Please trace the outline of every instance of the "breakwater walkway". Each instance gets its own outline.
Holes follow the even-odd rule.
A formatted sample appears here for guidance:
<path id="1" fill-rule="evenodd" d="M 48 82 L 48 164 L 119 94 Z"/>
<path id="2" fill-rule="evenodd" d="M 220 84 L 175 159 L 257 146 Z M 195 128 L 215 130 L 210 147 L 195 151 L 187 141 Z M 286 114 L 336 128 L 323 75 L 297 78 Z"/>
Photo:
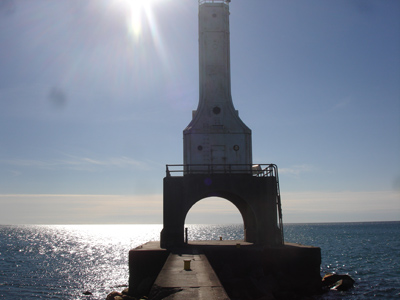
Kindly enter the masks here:
<path id="1" fill-rule="evenodd" d="M 245 299 L 257 299 L 264 295 L 278 295 L 277 299 L 281 299 L 280 294 L 290 291 L 293 296 L 300 295 L 310 295 L 318 293 L 321 285 L 320 268 L 320 248 L 286 243 L 283 247 L 263 247 L 240 241 L 226 241 L 191 241 L 181 247 L 167 250 L 160 248 L 159 242 L 149 242 L 137 248 L 131 250 L 129 254 L 129 266 L 130 270 L 129 291 L 133 296 L 148 295 L 151 300 L 166 299 L 170 300 L 191 299 L 203 299 L 228 300 L 234 294 L 236 298 Z M 185 265 L 185 260 L 190 260 L 190 266 Z"/>
<path id="2" fill-rule="evenodd" d="M 133 261 L 138 262 L 149 261 L 148 255 L 155 257 L 167 257 L 150 291 L 151 299 L 172 299 L 176 300 L 185 299 L 205 299 L 228 300 L 229 298 L 219 279 L 204 253 L 204 248 L 213 247 L 219 247 L 235 249 L 252 245 L 252 243 L 248 243 L 241 241 L 224 240 L 220 241 L 192 241 L 181 248 L 177 248 L 172 252 L 161 249 L 158 242 L 149 242 L 135 249 L 133 253 L 137 255 L 144 255 L 143 260 L 136 257 Z M 147 269 L 143 264 L 140 268 L 135 264 L 135 270 L 141 270 L 142 274 L 159 263 L 155 259 Z M 188 261 L 185 266 L 185 260 L 190 261 L 188 267 Z"/>
<path id="3" fill-rule="evenodd" d="M 189 299 L 209 299 L 222 300 L 229 299 L 217 276 L 211 266 L 204 254 L 170 254 L 166 261 L 153 286 L 151 293 L 155 295 L 159 294 L 163 294 L 162 299 L 186 300 Z M 191 264 L 185 270 L 185 259 L 187 265 Z"/>

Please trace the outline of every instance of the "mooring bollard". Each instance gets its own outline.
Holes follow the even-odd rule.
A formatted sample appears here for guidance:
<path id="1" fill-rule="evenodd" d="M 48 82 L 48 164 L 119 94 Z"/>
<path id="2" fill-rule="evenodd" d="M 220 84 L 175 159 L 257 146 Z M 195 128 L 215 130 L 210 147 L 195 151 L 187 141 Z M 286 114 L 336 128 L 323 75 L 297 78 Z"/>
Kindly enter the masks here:
<path id="1" fill-rule="evenodd" d="M 222 241 L 222 236 L 219 237 L 220 241 Z"/>
<path id="2" fill-rule="evenodd" d="M 185 259 L 184 262 L 184 270 L 189 271 L 187 270 L 191 270 L 190 265 L 191 260 L 189 259 Z"/>

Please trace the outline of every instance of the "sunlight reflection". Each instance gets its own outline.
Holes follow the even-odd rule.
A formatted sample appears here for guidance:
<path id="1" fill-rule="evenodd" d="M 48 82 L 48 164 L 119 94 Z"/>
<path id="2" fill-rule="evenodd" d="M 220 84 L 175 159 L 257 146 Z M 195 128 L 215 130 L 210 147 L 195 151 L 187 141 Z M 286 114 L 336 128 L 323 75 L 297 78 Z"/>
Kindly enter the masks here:
<path id="1" fill-rule="evenodd" d="M 98 245 L 128 245 L 133 248 L 151 240 L 155 240 L 159 239 L 159 233 L 163 226 L 159 224 L 137 224 L 127 225 L 57 225 L 53 227 L 58 227 L 63 230 L 69 232 L 70 236 L 76 237 L 74 242 L 81 241 L 91 241 L 91 246 Z M 135 240 L 130 240 L 133 232 L 135 233 Z"/>

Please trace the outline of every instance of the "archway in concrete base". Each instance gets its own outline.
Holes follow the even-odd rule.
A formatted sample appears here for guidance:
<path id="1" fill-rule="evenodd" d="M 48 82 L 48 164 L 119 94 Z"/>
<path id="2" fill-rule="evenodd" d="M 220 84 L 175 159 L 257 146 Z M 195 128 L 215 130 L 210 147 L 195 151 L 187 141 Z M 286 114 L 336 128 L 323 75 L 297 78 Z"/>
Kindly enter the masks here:
<path id="1" fill-rule="evenodd" d="M 211 197 L 203 198 L 193 205 L 186 216 L 185 224 L 234 224 L 232 223 L 239 224 L 237 223 L 243 224 L 243 218 L 239 211 L 237 207 L 228 200 L 224 198 L 212 196 Z"/>
<path id="2" fill-rule="evenodd" d="M 192 206 L 186 216 L 185 223 L 185 228 L 188 228 L 188 240 L 219 240 L 221 238 L 225 240 L 244 240 L 244 227 L 243 218 L 240 212 L 236 206 L 226 199 L 212 196 L 200 200 Z"/>
<path id="3" fill-rule="evenodd" d="M 280 245 L 282 241 L 280 229 L 277 226 L 277 183 L 275 177 L 258 177 L 247 174 L 236 174 L 232 175 L 220 174 L 198 174 L 179 177 L 168 176 L 164 178 L 163 221 L 164 225 L 161 235 L 160 243 L 162 248 L 170 248 L 183 245 L 185 240 L 184 233 L 185 220 L 188 213 L 194 204 L 201 200 L 211 196 L 217 196 L 226 199 L 236 206 L 243 218 L 244 230 L 244 241 L 261 245 Z"/>

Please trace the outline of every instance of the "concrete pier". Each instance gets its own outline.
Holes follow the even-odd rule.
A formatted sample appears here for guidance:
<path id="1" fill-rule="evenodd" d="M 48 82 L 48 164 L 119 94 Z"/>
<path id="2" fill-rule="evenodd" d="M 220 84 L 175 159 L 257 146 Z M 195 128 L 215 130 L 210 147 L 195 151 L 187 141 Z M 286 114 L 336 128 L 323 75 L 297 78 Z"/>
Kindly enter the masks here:
<path id="1" fill-rule="evenodd" d="M 171 253 L 167 259 L 163 267 L 151 289 L 149 297 L 151 299 L 173 299 L 177 300 L 198 299 L 205 299 L 224 300 L 229 298 L 217 276 L 208 261 L 204 254 L 173 254 Z M 184 268 L 185 260 L 190 264 L 190 268 L 186 269 Z"/>
<path id="2" fill-rule="evenodd" d="M 129 294 L 138 297 L 145 295 L 154 300 L 163 299 L 255 299 L 268 296 L 272 299 L 289 299 L 288 297 L 309 296 L 320 293 L 321 289 L 320 265 L 321 259 L 320 248 L 287 243 L 283 246 L 275 247 L 259 246 L 241 241 L 193 241 L 182 247 L 166 250 L 160 248 L 159 242 L 150 242 L 136 249 L 131 250 L 129 254 L 130 277 L 129 282 Z M 190 270 L 185 270 L 184 260 L 190 259 Z"/>

